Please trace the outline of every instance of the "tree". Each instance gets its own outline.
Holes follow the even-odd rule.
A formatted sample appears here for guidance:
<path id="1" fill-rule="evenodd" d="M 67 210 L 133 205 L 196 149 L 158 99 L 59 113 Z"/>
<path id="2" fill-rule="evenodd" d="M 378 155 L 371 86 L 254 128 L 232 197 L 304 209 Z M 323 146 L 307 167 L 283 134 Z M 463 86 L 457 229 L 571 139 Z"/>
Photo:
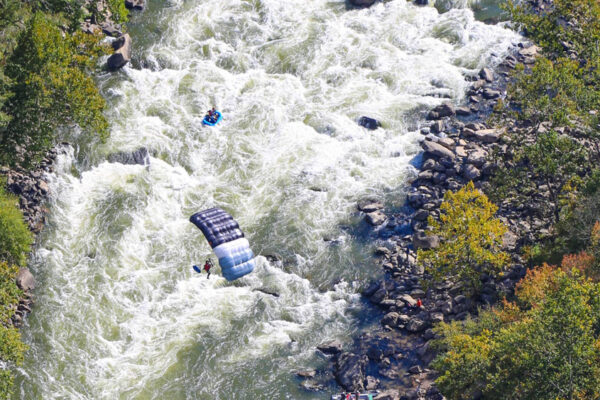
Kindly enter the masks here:
<path id="1" fill-rule="evenodd" d="M 562 58 L 552 61 L 546 58 L 539 57 L 530 72 L 521 67 L 516 74 L 514 83 L 510 84 L 507 91 L 510 107 L 517 107 L 518 111 L 517 116 L 519 120 L 530 122 L 536 130 L 540 123 L 547 121 L 551 122 L 553 127 L 571 125 L 571 120 L 576 117 L 581 119 L 589 116 L 588 111 L 598 105 L 598 92 L 587 86 L 585 71 L 578 62 L 567 58 Z"/>
<path id="2" fill-rule="evenodd" d="M 577 176 L 580 171 L 584 168 L 584 164 L 586 160 L 586 153 L 584 148 L 572 139 L 566 136 L 563 136 L 554 131 L 550 131 L 539 135 L 535 143 L 524 148 L 520 158 L 526 158 L 526 165 L 534 175 L 538 177 L 547 185 L 550 196 L 551 203 L 546 203 L 549 207 L 549 211 L 554 215 L 555 223 L 559 220 L 561 205 L 559 201 L 559 197 L 567 183 Z"/>
<path id="3" fill-rule="evenodd" d="M 85 129 L 95 132 L 103 139 L 108 135 L 108 124 L 103 114 L 105 102 L 99 93 L 92 79 L 87 73 L 94 66 L 96 57 L 107 49 L 99 43 L 100 37 L 81 33 L 65 36 L 47 17 L 40 13 L 36 13 L 21 36 L 13 54 L 7 65 L 6 74 L 14 83 L 12 90 L 15 94 L 3 108 L 12 118 L 6 129 L 0 131 L 0 145 L 4 154 L 4 161 L 13 164 L 18 161 L 15 157 L 19 147 L 27 149 L 32 161 L 37 161 L 45 151 L 55 143 L 58 127 L 76 124 Z"/>
<path id="4" fill-rule="evenodd" d="M 437 249 L 418 250 L 418 261 L 425 264 L 434 281 L 439 282 L 453 275 L 466 284 L 466 290 L 477 293 L 481 285 L 480 278 L 481 273 L 496 275 L 508 260 L 508 255 L 501 250 L 502 236 L 506 233 L 507 229 L 499 220 L 493 217 L 498 208 L 488 200 L 487 196 L 474 188 L 472 181 L 457 192 L 447 191 L 440 207 L 441 212 L 439 221 L 430 216 L 428 221 L 430 228 L 427 235 L 437 235 L 440 239 L 440 245 Z"/>
<path id="5" fill-rule="evenodd" d="M 600 397 L 600 337 L 598 329 L 600 320 L 600 288 L 598 284 L 586 279 L 576 270 L 565 271 L 546 266 L 526 276 L 516 291 L 517 303 L 506 302 L 499 308 L 480 312 L 479 321 L 457 322 L 439 325 L 436 330 L 442 337 L 436 344 L 442 351 L 431 365 L 441 373 L 437 382 L 443 394 L 452 399 L 465 399 L 477 393 L 482 399 L 596 399 Z M 476 372 L 476 376 L 466 374 L 464 370 Z"/>

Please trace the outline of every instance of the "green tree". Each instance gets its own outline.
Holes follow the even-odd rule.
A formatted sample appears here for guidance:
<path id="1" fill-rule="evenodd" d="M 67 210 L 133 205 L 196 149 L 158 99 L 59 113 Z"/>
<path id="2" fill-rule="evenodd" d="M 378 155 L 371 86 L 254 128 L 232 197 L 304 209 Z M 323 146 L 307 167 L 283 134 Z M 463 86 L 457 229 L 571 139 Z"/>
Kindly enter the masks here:
<path id="1" fill-rule="evenodd" d="M 0 143 L 6 162 L 15 163 L 18 147 L 25 148 L 31 157 L 30 161 L 37 161 L 44 152 L 55 143 L 58 128 L 76 124 L 83 128 L 96 133 L 103 139 L 108 135 L 108 124 L 103 114 L 105 102 L 99 93 L 92 79 L 87 73 L 94 65 L 97 56 L 107 49 L 99 44 L 100 37 L 78 33 L 63 37 L 63 33 L 44 14 L 36 13 L 21 36 L 6 69 L 7 76 L 14 81 L 13 90 L 15 94 L 9 101 L 4 110 L 13 118 L 5 129 L 1 131 Z"/>
<path id="2" fill-rule="evenodd" d="M 526 164 L 534 175 L 539 178 L 547 185 L 550 196 L 551 203 L 546 203 L 554 217 L 557 223 L 560 215 L 561 204 L 559 197 L 568 182 L 572 181 L 585 166 L 586 156 L 586 152 L 584 148 L 572 139 L 566 136 L 560 135 L 554 131 L 550 131 L 539 135 L 535 143 L 525 147 L 521 157 L 526 159 Z"/>
<path id="3" fill-rule="evenodd" d="M 24 221 L 22 213 L 18 207 L 18 200 L 13 196 L 6 194 L 3 188 L 3 182 L 0 183 L 0 260 L 19 265 L 25 265 L 26 257 L 30 250 L 30 247 L 33 241 L 32 235 Z"/>
<path id="4" fill-rule="evenodd" d="M 479 320 L 460 323 L 442 324 L 435 329 L 442 338 L 436 343 L 442 351 L 431 365 L 441 373 L 437 382 L 443 394 L 450 399 L 466 399 L 475 394 L 484 399 L 600 399 L 600 339 L 598 330 L 600 319 L 600 288 L 598 284 L 582 277 L 577 270 L 567 271 L 545 267 L 529 274 L 517 290 L 518 303 L 506 303 L 500 308 L 481 312 Z"/>
<path id="5" fill-rule="evenodd" d="M 508 261 L 508 255 L 501 250 L 502 236 L 508 231 L 501 221 L 493 217 L 498 208 L 489 201 L 486 195 L 475 189 L 471 182 L 456 192 L 447 191 L 440 207 L 441 213 L 438 221 L 430 216 L 428 222 L 430 229 L 427 235 L 436 235 L 441 239 L 439 248 L 418 251 L 418 261 L 425 264 L 434 281 L 439 282 L 451 276 L 457 277 L 461 282 L 465 282 L 467 291 L 477 292 L 481 286 L 480 277 L 481 273 L 496 275 Z"/>
<path id="6" fill-rule="evenodd" d="M 507 92 L 511 107 L 517 107 L 518 111 L 517 116 L 519 120 L 531 122 L 535 130 L 541 122 L 550 121 L 553 126 L 562 126 L 571 124 L 571 120 L 576 117 L 585 118 L 589 117 L 588 110 L 598 106 L 598 92 L 588 86 L 585 78 L 585 70 L 581 69 L 578 62 L 567 58 L 560 58 L 554 61 L 544 58 L 538 58 L 531 71 L 526 71 L 521 67 L 516 74 L 514 83 L 510 84 Z"/>

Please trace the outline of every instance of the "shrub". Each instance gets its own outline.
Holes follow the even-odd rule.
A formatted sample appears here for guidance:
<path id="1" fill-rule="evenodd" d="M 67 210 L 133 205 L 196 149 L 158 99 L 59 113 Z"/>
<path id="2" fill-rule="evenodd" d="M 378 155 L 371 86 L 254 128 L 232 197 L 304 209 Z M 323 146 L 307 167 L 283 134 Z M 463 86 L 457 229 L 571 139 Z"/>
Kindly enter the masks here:
<path id="1" fill-rule="evenodd" d="M 22 213 L 18 207 L 18 200 L 13 196 L 6 194 L 3 188 L 3 184 L 0 184 L 0 260 L 5 261 L 11 264 L 21 265 L 25 265 L 26 257 L 30 250 L 30 247 L 33 241 L 32 235 L 24 221 Z"/>

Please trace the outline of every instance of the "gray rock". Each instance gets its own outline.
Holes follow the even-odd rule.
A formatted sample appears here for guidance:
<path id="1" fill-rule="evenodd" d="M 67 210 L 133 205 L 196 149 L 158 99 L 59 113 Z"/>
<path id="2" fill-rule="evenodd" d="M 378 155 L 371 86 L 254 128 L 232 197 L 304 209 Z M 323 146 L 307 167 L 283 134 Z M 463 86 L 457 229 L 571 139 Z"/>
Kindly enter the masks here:
<path id="1" fill-rule="evenodd" d="M 427 159 L 423 164 L 421 168 L 423 170 L 431 170 L 435 168 L 437 163 L 436 162 L 434 159 Z"/>
<path id="2" fill-rule="evenodd" d="M 366 381 L 366 385 L 365 389 L 368 390 L 373 390 L 377 389 L 380 383 L 379 379 L 375 379 L 377 378 L 371 376 L 367 376 Z"/>
<path id="3" fill-rule="evenodd" d="M 421 143 L 421 145 L 425 152 L 432 155 L 436 157 L 447 157 L 451 159 L 456 158 L 453 152 L 439 144 L 435 143 L 431 141 L 426 140 Z"/>
<path id="4" fill-rule="evenodd" d="M 435 134 L 437 134 L 443 132 L 444 128 L 444 124 L 442 120 L 437 120 L 433 122 L 433 123 L 430 127 L 431 132 Z"/>
<path id="5" fill-rule="evenodd" d="M 16 283 L 19 288 L 24 291 L 34 290 L 35 286 L 35 280 L 28 268 L 21 268 L 18 273 L 16 277 Z"/>
<path id="6" fill-rule="evenodd" d="M 409 373 L 412 374 L 420 374 L 422 371 L 422 369 L 420 365 L 415 365 L 409 368 Z"/>
<path id="7" fill-rule="evenodd" d="M 109 70 L 115 70 L 121 68 L 128 63 L 131 59 L 131 38 L 129 34 L 125 34 L 116 40 L 122 45 L 107 59 L 107 66 Z"/>
<path id="8" fill-rule="evenodd" d="M 311 378 L 315 377 L 316 373 L 317 372 L 313 369 L 309 370 L 304 370 L 296 372 L 296 375 L 302 378 Z"/>
<path id="9" fill-rule="evenodd" d="M 385 314 L 380 323 L 384 326 L 388 326 L 393 328 L 398 326 L 398 320 L 400 315 L 396 312 L 390 312 L 386 314 Z"/>
<path id="10" fill-rule="evenodd" d="M 457 145 L 456 144 L 453 139 L 447 137 L 445 138 L 441 138 L 436 142 L 439 144 L 450 150 L 455 149 L 453 148 Z"/>
<path id="11" fill-rule="evenodd" d="M 458 295 L 454 298 L 454 302 L 457 304 L 461 304 L 465 302 L 466 300 L 466 296 L 464 295 Z"/>
<path id="12" fill-rule="evenodd" d="M 503 248 L 507 250 L 511 250 L 515 249 L 517 243 L 518 237 L 518 236 L 513 233 L 509 231 L 508 231 L 503 235 L 502 240 L 502 244 Z"/>
<path id="13" fill-rule="evenodd" d="M 427 323 L 421 319 L 417 317 L 412 317 L 409 321 L 406 326 L 406 328 L 409 332 L 413 332 L 414 333 L 424 331 L 427 327 Z"/>
<path id="14" fill-rule="evenodd" d="M 454 106 L 450 103 L 445 103 L 440 105 L 439 105 L 432 110 L 434 112 L 441 118 L 455 115 L 455 111 Z"/>
<path id="15" fill-rule="evenodd" d="M 326 342 L 321 344 L 317 346 L 317 349 L 327 354 L 337 354 L 341 352 L 342 348 L 342 343 L 338 340 L 331 340 L 333 341 Z"/>
<path id="16" fill-rule="evenodd" d="M 378 394 L 374 399 L 375 400 L 400 400 L 400 395 L 398 391 L 399 390 L 395 390 L 391 389 L 393 390 L 387 390 L 383 392 Z M 415 2 L 420 1 L 422 0 L 415 0 Z M 428 0 L 424 0 L 422 1 L 426 1 Z"/>
<path id="17" fill-rule="evenodd" d="M 471 164 L 466 164 L 463 169 L 462 174 L 464 178 L 470 181 L 474 181 L 480 178 L 481 174 L 481 172 L 475 166 Z"/>
<path id="18" fill-rule="evenodd" d="M 427 220 L 428 216 L 429 216 L 429 212 L 426 210 L 420 209 L 422 210 L 419 210 L 414 214 L 413 219 L 419 221 L 423 221 Z"/>
<path id="19" fill-rule="evenodd" d="M 408 305 L 409 306 L 414 307 L 417 303 L 417 301 L 411 296 L 407 294 L 403 294 L 399 296 L 398 295 L 397 299 L 402 301 Z"/>
<path id="20" fill-rule="evenodd" d="M 468 107 L 462 106 L 456 108 L 456 114 L 462 116 L 467 116 L 472 114 L 472 112 L 470 108 Z"/>
<path id="21" fill-rule="evenodd" d="M 424 249 L 437 248 L 439 245 L 439 237 L 435 235 L 427 235 L 423 232 L 416 232 L 412 237 L 414 247 L 418 249 Z"/>
<path id="22" fill-rule="evenodd" d="M 335 367 L 334 374 L 337 382 L 346 390 L 364 390 L 365 372 L 368 362 L 368 357 L 365 355 L 361 356 L 351 353 L 343 353 L 338 356 Z"/>
<path id="23" fill-rule="evenodd" d="M 125 0 L 125 5 L 128 9 L 143 10 L 144 6 L 144 0 Z"/>
<path id="24" fill-rule="evenodd" d="M 430 316 L 432 322 L 435 323 L 443 322 L 444 320 L 444 314 L 440 312 L 432 312 Z"/>
<path id="25" fill-rule="evenodd" d="M 148 150 L 144 146 L 132 152 L 120 152 L 111 154 L 107 157 L 109 162 L 117 162 L 123 164 L 128 164 L 132 165 L 136 164 L 143 165 L 149 165 L 150 161 Z"/>
<path id="26" fill-rule="evenodd" d="M 366 219 L 369 224 L 373 226 L 376 226 L 381 225 L 385 222 L 387 218 L 385 214 L 383 212 L 379 211 L 374 211 L 376 212 L 367 213 L 366 215 Z"/>
<path id="27" fill-rule="evenodd" d="M 485 163 L 487 155 L 487 152 L 482 149 L 479 148 L 469 154 L 467 158 L 467 163 L 472 164 L 477 167 L 481 167 Z"/>
<path id="28" fill-rule="evenodd" d="M 487 99 L 492 99 L 499 98 L 501 95 L 500 91 L 489 88 L 485 88 L 482 93 L 484 98 Z"/>
<path id="29" fill-rule="evenodd" d="M 483 79 L 488 82 L 492 82 L 494 78 L 494 76 L 493 71 L 489 68 L 484 68 L 479 72 L 479 76 Z"/>
<path id="30" fill-rule="evenodd" d="M 378 201 L 374 200 L 366 199 L 368 200 L 363 200 L 358 203 L 358 209 L 363 212 L 368 213 L 376 211 L 384 208 L 384 205 Z"/>

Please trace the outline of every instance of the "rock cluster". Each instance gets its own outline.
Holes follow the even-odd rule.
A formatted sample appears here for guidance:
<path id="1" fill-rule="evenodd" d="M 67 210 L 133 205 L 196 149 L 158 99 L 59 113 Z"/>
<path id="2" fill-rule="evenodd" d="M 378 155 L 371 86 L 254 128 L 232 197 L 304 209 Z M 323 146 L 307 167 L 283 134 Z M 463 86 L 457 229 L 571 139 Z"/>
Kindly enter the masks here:
<path id="1" fill-rule="evenodd" d="M 53 164 L 58 154 L 62 151 L 60 146 L 49 151 L 45 158 L 41 161 L 36 169 L 29 171 L 19 167 L 12 170 L 7 167 L 0 167 L 0 175 L 4 175 L 6 180 L 6 187 L 9 192 L 17 196 L 19 200 L 19 206 L 22 212 L 30 230 L 35 233 L 39 233 L 45 222 L 45 217 L 47 210 L 44 205 L 50 193 L 47 181 L 45 177 L 47 173 L 53 172 Z"/>
<path id="2" fill-rule="evenodd" d="M 19 207 L 30 230 L 35 234 L 40 233 L 46 221 L 47 208 L 44 206 L 51 193 L 46 178 L 47 174 L 53 172 L 55 159 L 64 149 L 65 143 L 50 150 L 34 170 L 28 170 L 18 167 L 11 169 L 7 167 L 0 167 L 0 173 L 6 180 L 6 188 L 8 192 L 17 196 L 19 200 Z M 35 279 L 27 268 L 20 268 L 16 280 L 17 286 L 23 290 L 23 295 L 14 311 L 12 318 L 13 326 L 20 327 L 26 314 L 30 312 L 33 304 L 33 290 L 35 286 Z"/>
<path id="3" fill-rule="evenodd" d="M 439 238 L 425 235 L 428 217 L 439 217 L 439 207 L 447 190 L 456 191 L 472 180 L 476 187 L 482 187 L 496 166 L 489 156 L 493 153 L 506 153 L 509 149 L 503 137 L 505 132 L 487 126 L 484 121 L 500 98 L 504 96 L 510 70 L 518 63 L 531 64 L 538 50 L 535 46 L 521 44 L 494 70 L 484 67 L 473 80 L 468 95 L 468 105 L 456 107 L 449 103 L 438 105 L 427 114 L 428 126 L 421 129 L 422 134 L 423 162 L 407 193 L 406 207 L 399 213 L 386 213 L 384 205 L 373 198 L 360 202 L 358 208 L 384 245 L 377 248 L 376 255 L 386 274 L 384 279 L 369 286 L 362 294 L 383 311 L 380 331 L 357 338 L 351 350 L 338 349 L 333 361 L 334 376 L 341 386 L 348 390 L 366 389 L 369 382 L 378 382 L 369 389 L 391 389 L 395 397 L 406 399 L 443 399 L 433 384 L 435 373 L 426 368 L 435 355 L 429 343 L 435 336 L 431 326 L 442 321 L 463 320 L 476 311 L 478 306 L 495 303 L 500 296 L 510 296 L 517 281 L 523 277 L 526 271 L 517 252 L 512 252 L 512 265 L 500 280 L 482 275 L 482 292 L 478 298 L 471 299 L 461 294 L 462 283 L 449 280 L 426 290 L 422 285 L 425 269 L 415 261 L 418 248 L 436 248 L 439 244 Z M 511 231 L 504 236 L 504 246 L 509 252 L 519 248 L 528 230 L 522 227 L 523 214 L 500 205 L 500 217 Z M 348 360 L 355 360 L 356 368 L 347 368 Z"/>

